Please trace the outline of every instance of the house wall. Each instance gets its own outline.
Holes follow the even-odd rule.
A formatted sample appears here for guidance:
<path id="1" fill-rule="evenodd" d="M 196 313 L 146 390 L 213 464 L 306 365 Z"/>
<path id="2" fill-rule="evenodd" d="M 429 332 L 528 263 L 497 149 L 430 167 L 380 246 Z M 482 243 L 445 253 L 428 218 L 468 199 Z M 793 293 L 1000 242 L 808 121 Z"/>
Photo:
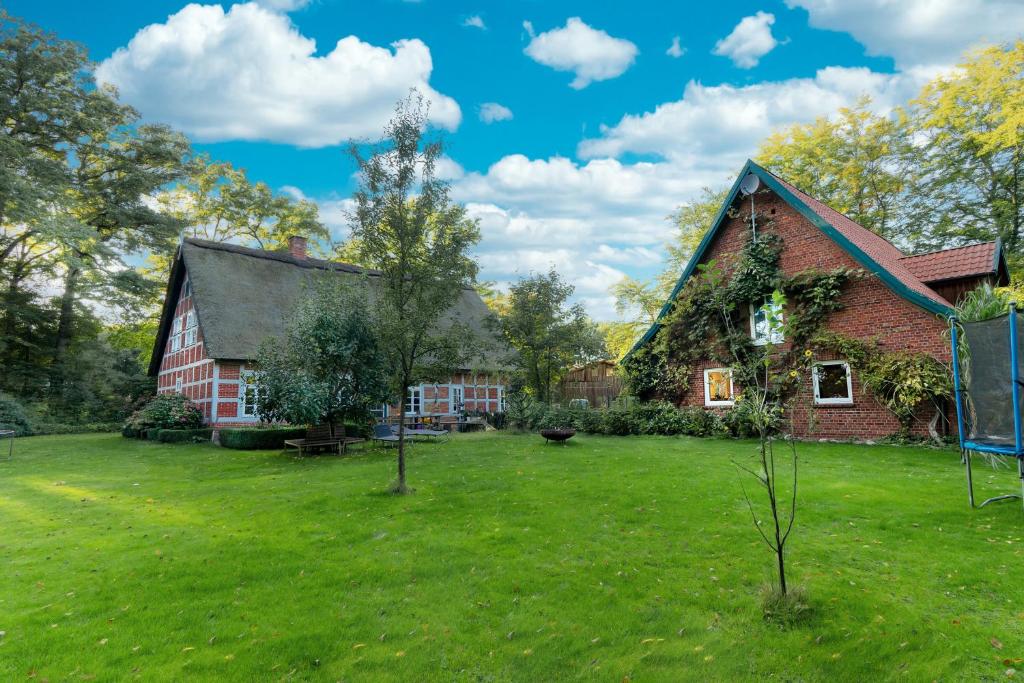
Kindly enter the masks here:
<path id="1" fill-rule="evenodd" d="M 184 323 L 189 312 L 194 310 L 187 277 L 174 310 L 174 317 L 182 320 L 182 331 L 176 335 L 172 332 L 168 337 L 157 377 L 157 393 L 180 393 L 188 397 L 202 409 L 204 417 L 207 421 L 211 421 L 214 391 L 215 363 L 206 354 L 201 325 L 199 325 L 196 334 L 196 343 L 185 346 L 186 333 Z M 176 351 L 173 343 L 177 336 L 180 346 Z"/>
<path id="2" fill-rule="evenodd" d="M 926 353 L 943 362 L 950 362 L 950 348 L 944 335 L 948 324 L 937 316 L 907 301 L 892 291 L 875 274 L 849 281 L 841 295 L 844 308 L 829 317 L 823 329 L 861 340 L 877 339 L 881 348 L 888 351 L 903 350 Z M 852 370 L 853 405 L 814 405 L 811 373 L 804 377 L 793 408 L 793 433 L 803 437 L 873 439 L 896 433 L 900 424 L 893 414 L 863 389 L 857 370 Z M 788 277 L 809 268 L 830 271 L 840 267 L 860 268 L 859 264 L 827 236 L 772 192 L 764 191 L 757 194 L 755 199 L 761 233 L 774 232 L 784 240 L 779 266 Z M 727 270 L 737 261 L 743 246 L 750 238 L 750 202 L 745 200 L 738 203 L 738 216 L 726 219 L 705 256 L 705 261 L 716 260 Z M 721 365 L 709 360 L 694 368 L 688 389 L 680 404 L 704 406 L 704 369 Z M 928 435 L 927 424 L 935 411 L 929 408 L 916 418 L 913 431 L 916 435 Z M 814 360 L 845 360 L 815 349 Z"/>

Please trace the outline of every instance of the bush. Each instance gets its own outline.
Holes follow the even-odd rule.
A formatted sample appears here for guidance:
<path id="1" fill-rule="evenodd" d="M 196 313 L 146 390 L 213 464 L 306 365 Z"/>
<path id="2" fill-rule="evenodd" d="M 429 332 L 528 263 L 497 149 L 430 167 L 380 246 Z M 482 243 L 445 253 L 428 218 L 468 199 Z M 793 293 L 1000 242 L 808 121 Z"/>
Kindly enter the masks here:
<path id="1" fill-rule="evenodd" d="M 596 410 L 581 410 L 576 413 L 575 418 L 575 424 L 577 429 L 584 432 L 598 434 L 604 432 L 604 413 Z"/>
<path id="2" fill-rule="evenodd" d="M 603 433 L 610 435 L 623 436 L 637 433 L 635 430 L 635 426 L 632 413 L 627 410 L 612 409 L 604 413 L 604 422 Z"/>
<path id="3" fill-rule="evenodd" d="M 90 423 L 76 424 L 54 423 L 39 422 L 33 426 L 32 433 L 34 435 L 71 434 L 92 433 L 117 432 L 121 429 L 120 423 Z"/>
<path id="4" fill-rule="evenodd" d="M 14 431 L 16 436 L 25 436 L 33 433 L 32 425 L 29 419 L 27 412 L 20 402 L 8 395 L 0 393 L 0 430 L 8 431 L 6 430 Z"/>
<path id="5" fill-rule="evenodd" d="M 121 433 L 123 437 L 128 438 L 138 438 L 138 430 L 129 424 L 125 424 L 121 429 Z"/>
<path id="6" fill-rule="evenodd" d="M 203 423 L 203 416 L 201 410 L 187 398 L 179 394 L 161 394 L 154 397 L 143 407 L 135 412 L 128 421 L 128 425 L 137 430 L 160 429 L 199 429 Z"/>
<path id="7" fill-rule="evenodd" d="M 160 433 L 164 430 L 156 428 L 152 428 L 145 430 L 145 439 L 152 441 L 159 441 Z"/>
<path id="8" fill-rule="evenodd" d="M 574 413 L 566 409 L 559 407 L 548 407 L 544 413 L 538 415 L 533 429 L 571 429 L 575 428 L 576 422 Z"/>
<path id="9" fill-rule="evenodd" d="M 219 429 L 219 435 L 220 445 L 227 448 L 243 450 L 278 449 L 283 449 L 285 440 L 304 438 L 306 431 L 305 427 L 297 428 L 293 427 L 281 428 L 241 428 Z"/>
<path id="10" fill-rule="evenodd" d="M 722 435 L 726 429 L 720 416 L 716 413 L 698 407 L 690 406 L 680 409 L 684 422 L 684 429 L 683 433 L 691 436 L 704 437 Z"/>
<path id="11" fill-rule="evenodd" d="M 158 430 L 157 440 L 163 443 L 197 443 L 210 441 L 213 429 L 207 428 L 202 428 L 200 429 L 168 429 Z"/>

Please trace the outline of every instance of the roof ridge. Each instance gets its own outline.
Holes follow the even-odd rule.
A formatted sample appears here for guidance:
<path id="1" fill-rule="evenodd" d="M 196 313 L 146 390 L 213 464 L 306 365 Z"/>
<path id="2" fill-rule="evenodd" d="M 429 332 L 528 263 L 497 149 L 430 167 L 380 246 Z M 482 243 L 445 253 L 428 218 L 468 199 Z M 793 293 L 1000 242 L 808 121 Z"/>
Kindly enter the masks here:
<path id="1" fill-rule="evenodd" d="M 226 242 L 220 242 L 192 237 L 183 239 L 183 241 L 196 247 L 222 251 L 258 258 L 277 261 L 307 268 L 347 272 L 377 276 L 381 275 L 381 271 L 344 262 L 312 258 L 298 258 L 287 252 L 269 250 Z"/>
<path id="2" fill-rule="evenodd" d="M 959 250 L 968 249 L 984 246 L 992 245 L 996 245 L 998 240 L 989 240 L 971 244 L 952 247 L 914 254 L 905 255 L 902 259 L 909 259 L 928 256 L 955 251 Z"/>

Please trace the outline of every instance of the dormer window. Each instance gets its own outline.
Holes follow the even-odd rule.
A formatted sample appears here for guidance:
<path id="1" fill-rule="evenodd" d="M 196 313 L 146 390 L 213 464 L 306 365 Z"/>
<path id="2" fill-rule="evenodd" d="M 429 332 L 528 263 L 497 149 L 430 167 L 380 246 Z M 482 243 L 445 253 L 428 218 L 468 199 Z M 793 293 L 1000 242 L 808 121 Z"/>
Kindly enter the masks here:
<path id="1" fill-rule="evenodd" d="M 771 296 L 766 296 L 757 307 L 752 303 L 750 307 L 750 315 L 751 337 L 755 345 L 778 344 L 784 340 L 783 327 L 783 313 L 782 306 L 774 301 Z"/>

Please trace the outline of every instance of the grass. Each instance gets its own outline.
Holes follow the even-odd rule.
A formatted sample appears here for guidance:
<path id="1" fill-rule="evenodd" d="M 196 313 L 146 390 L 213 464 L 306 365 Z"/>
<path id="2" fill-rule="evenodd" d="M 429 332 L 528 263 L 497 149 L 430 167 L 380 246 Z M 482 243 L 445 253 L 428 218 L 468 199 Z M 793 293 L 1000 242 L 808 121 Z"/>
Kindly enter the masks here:
<path id="1" fill-rule="evenodd" d="M 1024 591 L 1021 505 L 1008 503 L 971 511 L 956 452 L 811 443 L 801 446 L 801 505 L 789 555 L 790 581 L 805 588 L 812 612 L 800 625 L 785 630 L 761 618 L 761 589 L 772 577 L 772 558 L 753 530 L 731 459 L 753 458 L 752 443 L 678 438 L 577 436 L 567 447 L 545 447 L 535 435 L 466 435 L 444 445 L 417 445 L 408 467 L 416 494 L 399 498 L 381 493 L 393 478 L 393 455 L 370 449 L 354 457 L 297 460 L 279 453 L 230 451 L 207 445 L 154 444 L 105 435 L 38 437 L 17 441 L 14 459 L 0 465 L 0 680 L 125 680 L 524 680 L 872 680 L 1004 679 L 1024 656 Z M 976 466 L 979 496 L 1014 490 L 1014 474 Z"/>

